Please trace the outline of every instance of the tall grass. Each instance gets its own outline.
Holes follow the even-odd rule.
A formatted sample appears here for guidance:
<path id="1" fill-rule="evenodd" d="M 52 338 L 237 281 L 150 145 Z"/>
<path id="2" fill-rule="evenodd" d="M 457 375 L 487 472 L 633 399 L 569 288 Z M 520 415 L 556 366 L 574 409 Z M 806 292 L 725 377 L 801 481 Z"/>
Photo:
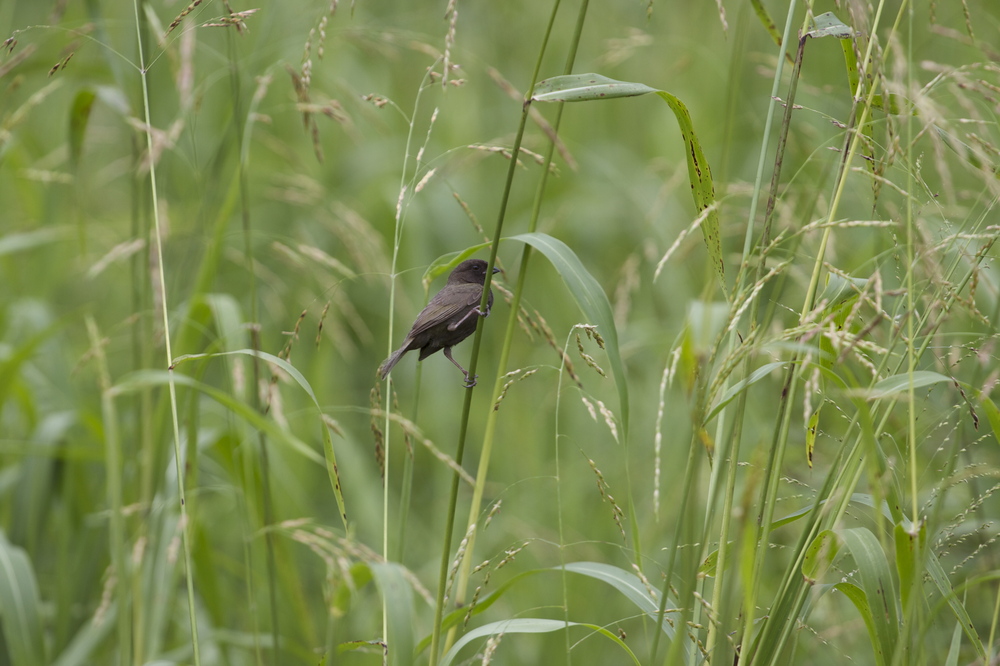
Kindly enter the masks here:
<path id="1" fill-rule="evenodd" d="M 0 4 L 0 24 L 9 34 L 0 63 L 0 261 L 6 282 L 0 302 L 0 662 L 13 664 L 168 663 L 240 664 L 395 663 L 885 664 L 993 663 L 997 650 L 996 484 L 1000 422 L 996 328 L 1000 312 L 996 265 L 999 71 L 991 41 L 1000 17 L 991 2 L 840 4 L 829 17 L 807 3 L 550 4 L 544 8 L 470 3 L 266 3 L 247 9 L 228 2 L 123 7 L 92 1 Z M 501 267 L 493 312 L 456 352 L 481 379 L 473 391 L 444 359 L 403 360 L 383 384 L 374 371 L 452 263 L 474 253 Z"/>

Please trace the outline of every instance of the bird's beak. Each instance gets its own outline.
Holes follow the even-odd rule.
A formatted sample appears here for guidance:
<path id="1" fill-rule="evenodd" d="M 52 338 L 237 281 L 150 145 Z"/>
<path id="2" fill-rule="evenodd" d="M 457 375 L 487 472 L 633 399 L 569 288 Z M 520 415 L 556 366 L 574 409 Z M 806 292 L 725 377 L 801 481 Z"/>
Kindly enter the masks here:
<path id="1" fill-rule="evenodd" d="M 492 272 L 495 274 L 501 272 L 499 267 L 494 267 Z"/>

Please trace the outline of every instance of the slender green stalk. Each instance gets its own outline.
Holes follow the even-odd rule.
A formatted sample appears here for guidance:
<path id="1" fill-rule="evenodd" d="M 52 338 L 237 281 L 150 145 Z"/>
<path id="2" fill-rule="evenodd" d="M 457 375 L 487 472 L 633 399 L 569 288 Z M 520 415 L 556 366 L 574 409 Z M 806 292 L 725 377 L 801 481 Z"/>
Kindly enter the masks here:
<path id="1" fill-rule="evenodd" d="M 559 539 L 559 553 L 562 569 L 563 617 L 565 621 L 569 622 L 569 606 L 567 572 L 565 568 L 565 547 L 562 492 L 562 475 L 559 418 L 561 410 L 563 387 L 562 378 L 565 371 L 565 357 L 560 361 L 558 381 L 554 407 L 555 425 L 553 441 L 554 453 L 557 528 Z M 571 647 L 569 635 L 569 631 L 563 631 L 567 664 L 571 663 Z M 571 329 L 566 340 L 566 346 L 570 345 L 570 337 L 575 329 Z M 526 250 L 531 246 L 525 245 Z M 467 563 L 470 558 L 466 558 Z"/>
<path id="2" fill-rule="evenodd" d="M 563 597 L 563 618 L 569 623 L 569 584 L 566 571 L 565 548 L 566 544 L 563 511 L 561 452 L 558 419 L 560 413 L 562 390 L 557 390 L 555 409 L 554 457 L 556 488 L 556 508 Z M 533 248 L 525 243 L 522 253 L 518 276 L 517 295 L 512 301 L 511 315 L 508 320 L 505 342 L 513 339 L 514 326 Z M 545 188 L 556 146 L 554 141 L 550 141 L 536 195 L 529 224 L 529 231 L 535 231 Z M 509 358 L 509 345 L 505 344 L 504 348 L 508 353 L 498 366 L 497 379 L 494 391 L 499 387 Z M 559 103 L 552 129 L 557 137 L 560 128 L 564 103 Z M 571 663 L 572 651 L 569 631 L 563 631 L 567 664 Z M 463 577 L 461 581 L 464 587 L 468 582 L 468 572 L 471 556 L 463 560 Z M 570 74 L 575 60 L 575 43 L 563 74 Z M 488 424 L 493 426 L 491 438 L 495 431 L 497 409 L 492 409 L 488 416 Z M 562 388 L 565 369 L 565 356 L 560 363 L 558 386 Z M 589 0 L 584 0 L 579 18 L 581 27 Z M 493 398 L 494 406 L 499 398 L 499 393 L 495 392 Z M 564 348 L 568 347 L 570 342 L 568 333 Z M 474 514 L 470 512 L 470 522 Z M 631 490 L 628 495 L 631 501 Z"/>
<path id="3" fill-rule="evenodd" d="M 429 68 L 416 94 L 413 113 L 408 120 L 408 130 L 403 163 L 400 176 L 399 195 L 396 208 L 392 257 L 388 322 L 388 337 L 387 341 L 388 353 L 392 354 L 396 290 L 396 278 L 399 254 L 404 226 L 407 195 L 407 181 L 417 113 L 431 70 Z M 390 544 L 389 540 L 390 522 L 389 510 L 390 502 L 389 492 L 392 478 L 390 472 L 391 448 L 390 443 L 391 433 L 392 377 L 391 373 L 386 379 L 385 390 L 385 417 L 383 425 L 384 440 L 382 503 L 382 556 L 386 561 L 390 561 Z M 382 613 L 382 639 L 388 643 L 388 613 L 387 600 L 383 598 Z"/>
<path id="4" fill-rule="evenodd" d="M 460 478 L 457 472 L 453 476 L 449 499 L 438 585 L 431 647 L 430 664 L 434 666 L 438 662 L 442 627 L 441 626 L 452 542 Z M 482 311 L 486 311 L 486 299 L 490 291 L 491 278 L 498 245 L 496 241 L 500 234 L 513 178 L 513 169 L 516 165 L 530 106 L 526 103 L 523 108 L 521 121 L 512 150 L 507 180 L 502 198 L 497 227 L 492 246 L 484 288 L 484 300 L 481 306 Z M 466 391 L 454 461 L 460 466 L 463 460 L 473 391 L 471 387 Z M 482 336 L 482 322 L 478 322 L 468 371 L 471 377 L 476 377 L 477 360 Z M 477 475 L 476 491 L 480 499 L 482 479 Z M 481 457 L 486 458 L 485 447 Z"/>
<path id="5" fill-rule="evenodd" d="M 169 310 L 164 267 L 162 242 L 163 232 L 160 221 L 156 174 L 156 163 L 152 136 L 147 68 L 144 54 L 139 2 L 133 1 L 140 66 L 140 78 L 142 87 L 146 145 L 149 156 L 151 203 L 153 222 L 153 241 L 157 259 L 157 273 L 158 287 L 161 298 L 161 316 L 164 333 L 166 364 L 170 373 L 169 390 L 175 465 L 186 582 L 191 639 L 195 666 L 200 666 L 200 651 L 195 607 L 189 523 L 185 495 L 185 476 L 181 458 L 179 424 L 176 385 L 173 379 Z"/>
<path id="6" fill-rule="evenodd" d="M 475 524 L 482 500 L 495 431 L 496 411 L 492 409 L 502 389 L 504 372 L 509 356 L 514 327 L 526 277 L 527 262 L 531 255 L 527 252 L 522 255 L 521 267 L 511 306 L 507 327 L 488 417 L 469 517 L 470 528 Z M 553 6 L 525 98 L 520 121 L 513 145 L 490 253 L 481 309 L 485 311 L 492 278 L 492 269 L 495 263 L 521 144 L 529 116 L 531 96 L 538 77 L 561 0 L 554 0 Z M 459 479 L 456 473 L 452 482 L 435 612 L 431 651 L 431 665 L 437 662 L 450 549 L 453 534 Z M 456 590 L 456 599 L 464 599 L 476 531 L 471 530 L 466 553 L 461 564 Z M 455 461 L 462 464 L 471 405 L 472 391 L 468 390 L 465 398 Z M 480 324 L 474 336 L 469 371 L 475 377 L 483 329 Z M 584 0 L 576 32 L 573 38 L 568 62 L 571 67 L 579 41 L 587 5 Z M 546 161 L 540 188 L 537 193 L 532 215 L 532 225 L 536 222 L 540 209 L 540 195 L 550 162 Z M 549 149 L 550 161 L 554 146 Z"/>
<path id="7" fill-rule="evenodd" d="M 413 456 L 411 451 L 404 451 L 402 476 L 400 491 L 397 540 L 394 560 L 400 563 L 404 563 L 404 554 L 406 550 L 406 537 L 413 486 L 414 468 Z M 418 411 L 419 405 L 415 404 L 413 409 L 414 416 L 410 420 L 415 422 L 415 416 Z M 415 403 L 419 402 L 419 390 L 416 394 Z"/>
<path id="8" fill-rule="evenodd" d="M 397 561 L 402 562 L 404 553 L 406 549 L 406 533 L 409 511 L 412 495 L 414 469 L 412 451 L 406 449 L 403 453 L 403 462 L 402 481 L 400 485 L 400 499 L 399 512 L 397 517 L 398 527 L 396 550 L 398 554 Z M 418 362 L 414 382 L 414 397 L 411 420 L 416 423 L 420 410 L 421 387 L 423 375 L 423 364 Z M 434 121 L 438 113 L 437 107 L 432 114 L 423 145 L 418 152 L 418 157 L 425 151 L 429 143 Z M 419 170 L 423 162 L 419 161 L 414 168 L 413 181 L 419 174 Z M 430 299 L 430 295 L 425 288 L 425 307 Z M 428 75 L 421 87 L 421 92 L 429 79 Z M 387 407 L 392 396 L 386 395 Z M 414 118 L 418 109 L 415 104 Z M 407 147 L 407 154 L 412 149 Z M 385 454 L 388 455 L 388 447 Z"/>
<path id="9" fill-rule="evenodd" d="M 252 387 L 249 393 L 251 405 L 255 411 L 264 415 L 268 410 L 268 406 L 261 403 L 261 360 L 257 354 L 260 349 L 260 324 L 259 303 L 252 238 L 248 181 L 249 153 L 250 148 L 246 139 L 243 119 L 239 64 L 236 52 L 233 31 L 228 31 L 227 39 L 230 51 L 230 77 L 237 147 L 240 158 L 237 165 L 238 174 L 240 214 L 249 289 L 251 349 L 255 352 L 250 360 L 252 367 Z M 271 662 L 275 666 L 279 663 L 280 635 L 277 589 L 277 569 L 274 531 L 269 529 L 274 523 L 274 514 L 271 484 L 271 474 L 267 438 L 263 430 L 258 430 L 257 435 L 260 465 L 264 536 L 267 559 L 267 575 L 272 639 Z"/>
<path id="10" fill-rule="evenodd" d="M 909 460 L 911 504 L 911 538 L 915 544 L 913 562 L 919 562 L 922 570 L 927 548 L 920 540 L 922 522 L 919 509 L 917 477 L 918 473 L 916 432 L 917 406 L 913 377 L 918 359 L 915 353 L 914 343 L 915 329 L 915 317 L 908 315 L 906 341 L 907 373 L 911 379 L 908 389 L 907 412 L 908 422 L 907 433 Z M 915 243 L 914 226 L 913 194 L 915 181 L 912 151 L 907 150 L 905 156 L 907 181 L 906 212 L 906 241 L 907 263 L 905 276 L 907 312 L 913 313 L 915 306 L 915 291 L 914 272 L 915 268 L 914 247 Z M 907 600 L 903 609 L 902 623 L 899 647 L 894 654 L 893 664 L 901 664 L 904 655 L 908 654 L 910 629 L 919 623 L 913 621 L 913 614 L 921 610 L 917 592 L 920 584 L 920 576 L 914 576 L 909 590 L 903 590 L 904 580 L 900 581 L 902 599 Z M 908 37 L 906 46 L 907 70 L 907 90 L 913 90 L 913 26 L 912 5 L 908 13 Z M 906 114 L 903 121 L 908 145 L 913 146 L 913 124 L 911 114 Z M 883 99 L 890 98 L 887 93 Z"/>
<path id="11" fill-rule="evenodd" d="M 129 580 L 131 573 L 126 570 L 128 562 L 126 551 L 122 481 L 123 473 L 121 442 L 118 430 L 118 417 L 111 389 L 112 385 L 103 344 L 96 322 L 89 314 L 85 319 L 92 350 L 97 358 L 98 381 L 101 391 L 102 416 L 105 444 L 105 461 L 107 481 L 106 492 L 110 517 L 109 546 L 115 575 L 118 581 L 116 588 L 118 610 L 117 614 L 118 662 L 124 666 L 133 661 L 129 601 Z M 138 662 L 138 654 L 134 660 Z"/>
<path id="12" fill-rule="evenodd" d="M 721 448 L 716 465 L 727 464 L 727 473 L 721 515 L 722 522 L 719 530 L 717 572 L 712 594 L 712 608 L 723 609 L 723 596 L 727 590 L 729 550 L 727 546 L 731 529 L 737 469 L 746 411 L 746 391 L 740 393 L 733 411 L 733 428 L 731 436 L 721 439 Z M 753 192 L 751 199 L 741 264 L 733 294 L 738 295 L 745 289 L 751 254 L 751 245 L 766 159 L 788 45 L 791 37 L 797 2 L 793 0 L 789 3 L 784 30 L 779 50 L 758 161 Z M 764 226 L 759 246 L 757 281 L 763 277 L 767 259 L 763 251 L 767 246 L 769 222 L 779 180 L 778 175 L 783 154 L 784 140 L 779 140 Z M 719 623 L 710 622 L 705 651 L 713 656 L 718 640 Z M 748 318 L 751 334 L 757 325 L 759 299 L 754 298 Z M 790 93 L 781 130 L 786 137 L 790 124 L 790 112 L 793 107 Z M 710 509 L 706 516 L 702 542 L 708 547 L 712 513 Z M 729 349 L 731 353 L 741 344 L 735 327 L 729 339 Z M 747 354 L 740 376 L 748 378 L 753 357 Z M 791 78 L 794 86 L 801 64 L 801 57 Z M 727 417 L 725 411 L 719 415 L 720 430 Z M 727 615 L 719 614 L 720 621 L 726 621 Z"/>
<path id="13" fill-rule="evenodd" d="M 993 659 L 997 625 L 1000 620 L 1000 588 L 996 593 L 990 628 L 989 636 L 987 644 L 987 657 L 984 663 L 990 664 L 994 663 Z"/>
<path id="14" fill-rule="evenodd" d="M 753 572 L 744 612 L 747 617 L 743 639 L 750 635 L 762 567 L 769 541 L 770 528 L 774 510 L 791 420 L 792 409 L 795 393 L 795 378 L 798 372 L 799 353 L 794 353 L 784 377 L 777 419 L 772 440 L 769 449 L 769 457 L 765 470 L 765 481 L 762 485 L 758 519 L 759 532 L 757 538 L 757 548 L 753 566 Z M 801 64 L 806 36 L 800 36 L 795 70 L 786 104 L 786 113 L 784 131 L 788 130 L 796 83 Z M 768 207 L 768 215 L 765 221 L 764 237 L 769 235 L 769 216 L 773 209 L 773 200 L 779 177 L 780 167 L 779 161 L 776 165 Z M 801 318 L 810 310 L 815 291 L 814 285 L 806 297 L 807 307 L 803 307 Z M 821 243 L 821 248 L 817 254 L 817 264 L 821 264 L 822 258 L 825 254 L 825 243 Z M 741 650 L 740 657 L 741 664 L 746 652 Z M 777 160 L 781 159 L 782 155 L 779 149 Z"/>
<path id="15" fill-rule="evenodd" d="M 155 478 L 158 472 L 157 455 L 159 444 L 155 423 L 159 410 L 155 409 L 152 386 L 142 389 L 138 399 L 139 480 L 138 485 L 139 502 L 147 517 L 151 513 L 155 489 Z M 133 652 L 137 661 L 146 658 L 147 607 L 143 600 L 143 568 L 135 565 L 131 572 L 131 607 L 133 631 Z M 149 252 L 136 254 L 130 261 L 131 285 L 131 311 L 137 312 L 150 312 L 152 288 Z M 133 238 L 141 238 L 146 248 L 151 246 L 148 193 L 143 181 L 137 176 L 130 179 L 131 209 L 131 233 Z M 133 368 L 153 368 L 156 352 L 152 343 L 154 332 L 151 318 L 147 315 L 139 318 L 133 334 Z M 138 174 L 143 148 L 135 133 L 129 133 L 133 173 Z M 88 0 L 88 13 L 95 25 L 95 34 L 106 36 L 98 7 L 93 0 Z M 125 77 L 118 58 L 109 58 L 108 63 L 120 87 L 125 88 Z M 140 520 L 135 540 L 149 538 L 150 520 Z M 146 17 L 142 15 L 139 30 L 147 30 Z M 148 58 L 148 41 L 143 41 L 141 47 L 146 50 L 144 57 Z"/>
<path id="16" fill-rule="evenodd" d="M 692 521 L 687 515 L 689 511 L 699 464 L 701 448 L 697 430 L 693 430 L 689 439 L 689 450 L 684 472 L 684 483 L 674 532 L 673 547 L 671 547 L 660 596 L 656 628 L 650 654 L 649 663 L 655 663 L 660 637 L 663 632 L 661 628 L 666 616 L 666 608 L 669 597 L 680 544 L 685 542 L 684 535 L 686 529 L 690 529 Z M 686 579 L 682 589 L 678 589 L 677 600 L 684 607 L 675 624 L 676 633 L 674 639 L 668 648 L 665 663 L 674 664 L 681 654 L 681 646 L 687 643 L 684 628 L 692 610 L 686 603 L 691 598 Z"/>
<path id="17" fill-rule="evenodd" d="M 462 561 L 456 583 L 456 599 L 464 599 L 467 590 L 476 530 L 471 530 L 479 514 L 489 469 L 499 411 L 491 407 L 498 401 L 504 385 L 504 380 L 517 323 L 517 315 L 522 299 L 533 249 L 525 243 L 521 256 L 504 336 L 489 410 L 487 414 L 483 443 L 467 525 L 470 532 L 467 555 Z M 535 193 L 528 225 L 529 233 L 536 230 L 556 146 L 554 141 L 550 141 L 542 164 L 541 175 Z M 563 73 L 568 75 L 572 72 L 590 0 L 583 0 L 577 18 L 576 28 L 564 68 Z M 561 125 L 564 103 L 558 103 L 556 108 L 553 130 L 557 136 Z M 551 15 L 545 39 L 546 44 L 559 6 L 558 0 Z M 538 76 L 541 59 L 541 53 L 536 65 L 532 87 Z"/>
<path id="18" fill-rule="evenodd" d="M 760 502 L 759 529 L 752 576 L 744 608 L 744 621 L 743 640 L 750 636 L 755 622 L 757 597 L 759 593 L 762 566 L 769 543 L 778 486 L 786 448 L 793 404 L 797 385 L 795 378 L 797 374 L 801 353 L 795 351 L 785 374 L 778 419 L 770 450 Z M 830 236 L 846 183 L 850 165 L 856 155 L 862 134 L 860 130 L 866 123 L 874 94 L 877 89 L 877 82 L 873 82 L 856 124 L 849 124 L 853 129 L 847 136 L 848 148 L 844 153 L 836 182 L 835 191 L 827 216 L 827 224 L 822 236 L 800 313 L 800 322 L 804 323 L 813 306 Z M 862 71 L 867 72 L 872 63 L 871 54 L 875 42 L 871 39 L 862 64 Z M 876 31 L 879 25 L 884 2 L 880 2 L 873 22 L 872 33 Z M 862 91 L 861 86 L 866 77 L 862 76 L 854 98 L 860 99 Z M 750 651 L 744 649 L 740 652 L 739 663 L 743 664 Z M 785 618 L 784 622 L 791 622 L 791 618 Z"/>
<path id="19" fill-rule="evenodd" d="M 766 159 L 768 153 L 770 133 L 774 123 L 774 116 L 776 111 L 787 47 L 791 39 L 795 13 L 797 9 L 797 0 L 791 0 L 786 15 L 786 21 L 777 59 L 763 133 L 756 171 L 754 186 L 749 207 L 747 228 L 744 240 L 741 265 L 734 293 L 738 293 L 745 285 L 752 251 L 756 214 L 759 203 L 759 195 L 762 190 Z M 776 159 L 781 159 L 781 153 L 777 152 Z M 791 101 L 786 106 L 791 109 Z"/>
<path id="20" fill-rule="evenodd" d="M 911 508 L 914 536 L 918 535 L 920 522 L 918 498 L 916 444 L 916 434 L 917 404 L 915 398 L 915 386 L 911 379 L 908 390 L 908 440 L 910 476 Z M 913 196 L 909 194 L 906 198 L 906 234 L 907 268 L 905 276 L 907 311 L 911 313 L 915 311 L 914 256 L 914 221 Z M 915 371 L 917 358 L 914 353 L 914 317 L 908 315 L 906 341 L 908 364 L 908 374 L 912 378 Z M 906 151 L 907 192 L 912 193 L 914 188 L 914 168 L 911 151 Z M 913 145 L 913 137 L 912 116 L 907 113 L 904 120 L 908 145 Z M 909 38 L 907 42 L 908 54 L 908 62 L 912 63 L 912 11 L 911 9 Z M 911 67 L 907 67 L 908 90 L 914 90 Z"/>

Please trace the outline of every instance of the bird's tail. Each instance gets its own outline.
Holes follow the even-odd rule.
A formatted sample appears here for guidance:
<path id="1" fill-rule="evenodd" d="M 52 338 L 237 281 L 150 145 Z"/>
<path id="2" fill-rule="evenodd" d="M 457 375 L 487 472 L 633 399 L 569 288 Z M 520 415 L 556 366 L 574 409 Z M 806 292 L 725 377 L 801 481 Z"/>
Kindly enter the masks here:
<path id="1" fill-rule="evenodd" d="M 406 345 L 403 345 L 389 356 L 379 367 L 378 372 L 380 379 L 384 380 L 391 370 L 408 350 Z"/>

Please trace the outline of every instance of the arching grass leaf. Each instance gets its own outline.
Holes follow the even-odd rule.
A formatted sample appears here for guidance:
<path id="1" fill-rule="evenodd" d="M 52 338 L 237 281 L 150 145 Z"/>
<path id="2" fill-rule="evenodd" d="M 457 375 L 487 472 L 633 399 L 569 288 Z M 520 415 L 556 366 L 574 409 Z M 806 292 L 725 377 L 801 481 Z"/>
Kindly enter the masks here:
<path id="1" fill-rule="evenodd" d="M 787 363 L 785 362 L 772 362 L 760 367 L 756 370 L 748 377 L 738 382 L 728 389 L 709 413 L 705 419 L 706 424 L 712 420 L 720 411 L 740 393 L 747 388 L 763 379 L 776 369 L 784 367 Z"/>
<path id="2" fill-rule="evenodd" d="M 841 39 L 850 39 L 853 35 L 853 30 L 848 26 L 839 20 L 833 12 L 827 12 L 814 17 L 813 22 L 816 27 L 807 34 L 814 38 L 819 38 L 827 36 L 831 36 Z"/>
<path id="3" fill-rule="evenodd" d="M 313 461 L 327 466 L 343 522 L 347 525 L 346 511 L 339 481 L 339 476 L 327 425 L 322 428 L 326 458 L 319 455 L 303 441 L 254 409 L 249 405 L 226 392 L 179 373 L 171 373 L 167 371 L 145 370 L 131 373 L 112 388 L 113 394 L 123 394 L 137 391 L 145 387 L 167 385 L 172 377 L 175 383 L 202 392 L 246 421 L 250 426 L 263 431 L 271 438 Z M 283 360 L 264 352 L 254 352 L 250 350 L 239 350 L 232 353 L 258 354 L 267 360 L 275 359 L 283 369 L 295 368 Z M 177 358 L 175 362 L 196 357 L 196 355 Z M 310 388 L 306 391 L 314 398 Z M 293 376 L 302 374 L 295 370 Z"/>
<path id="4" fill-rule="evenodd" d="M 620 403 L 620 417 L 624 436 L 627 438 L 629 418 L 629 407 L 628 386 L 625 375 L 624 365 L 621 358 L 617 330 L 609 300 L 600 284 L 586 269 L 572 250 L 563 242 L 549 235 L 535 232 L 517 235 L 507 239 L 527 243 L 546 256 L 563 279 L 587 320 L 598 327 L 598 331 L 605 341 L 605 348 L 615 381 Z"/>
<path id="5" fill-rule="evenodd" d="M 30 666 L 46 663 L 41 626 L 40 608 L 41 604 L 37 582 L 33 568 L 26 552 L 8 541 L 0 531 L 0 618 L 7 651 L 10 656 L 12 666 Z"/>
<path id="6" fill-rule="evenodd" d="M 617 81 L 598 74 L 587 73 L 552 77 L 539 82 L 533 92 L 532 101 L 551 102 L 574 102 L 637 96 L 654 93 L 661 97 L 673 111 L 685 144 L 685 152 L 693 198 L 697 212 L 706 216 L 701 225 L 703 235 L 712 264 L 719 277 L 722 290 L 726 293 L 725 268 L 721 248 L 720 224 L 710 166 L 695 132 L 688 109 L 680 99 L 668 92 L 655 89 L 641 83 Z"/>
<path id="7" fill-rule="evenodd" d="M 892 376 L 877 382 L 871 389 L 859 391 L 868 399 L 880 399 L 909 389 L 911 382 L 914 389 L 944 382 L 951 383 L 952 379 L 939 373 L 931 371 L 916 371 L 911 374 L 905 373 Z"/>
<path id="8" fill-rule="evenodd" d="M 412 584 L 407 580 L 405 568 L 398 564 L 390 562 L 386 563 L 373 563 L 369 565 L 375 581 L 382 595 L 384 605 L 386 609 L 388 624 L 387 642 L 392 647 L 390 651 L 390 664 L 409 664 L 413 662 L 414 646 L 414 600 Z"/>
<path id="9" fill-rule="evenodd" d="M 648 589 L 636 575 L 630 572 L 614 566 L 598 562 L 574 562 L 566 565 L 565 570 L 574 573 L 585 575 L 608 584 L 620 592 L 643 612 L 654 617 L 659 613 L 658 601 L 649 593 Z M 672 640 L 674 636 L 674 628 L 664 619 L 662 629 Z"/>
<path id="10" fill-rule="evenodd" d="M 78 168 L 91 111 L 97 94 L 87 87 L 78 92 L 73 101 L 70 114 L 69 125 L 70 163 L 74 171 Z"/>
<path id="11" fill-rule="evenodd" d="M 199 354 L 177 357 L 173 362 L 175 367 L 184 361 L 199 358 L 208 358 L 217 356 L 238 355 L 254 356 L 277 366 L 293 378 L 296 382 L 310 398 L 319 414 L 323 413 L 313 390 L 308 381 L 297 368 L 287 361 L 267 352 L 249 349 L 241 349 L 211 354 Z M 329 425 L 323 420 L 322 433 L 326 466 L 345 528 L 347 527 L 347 518 L 345 501 L 343 495 L 336 458 Z M 271 423 L 268 419 L 263 419 L 266 423 Z M 314 455 L 311 448 L 307 450 Z"/>
<path id="12" fill-rule="evenodd" d="M 658 91 L 644 84 L 618 81 L 595 73 L 578 74 L 558 76 L 543 80 L 537 83 L 533 91 L 532 100 L 547 102 L 568 102 L 618 98 L 642 95 Z"/>
<path id="13" fill-rule="evenodd" d="M 701 225 L 702 234 L 709 254 L 709 260 L 718 276 L 723 293 L 727 293 L 725 278 L 725 264 L 722 256 L 720 222 L 715 196 L 714 185 L 710 167 L 693 127 L 690 114 L 680 99 L 665 91 L 656 91 L 658 95 L 665 101 L 674 113 L 685 144 L 685 151 L 692 194 L 697 212 L 706 216 Z"/>
<path id="14" fill-rule="evenodd" d="M 593 624 L 570 622 L 541 618 L 516 618 L 492 623 L 472 630 L 461 637 L 442 659 L 441 666 L 449 666 L 463 647 L 472 641 L 481 638 L 495 635 L 525 633 L 548 633 L 567 629 L 576 626 L 588 628 L 600 635 L 618 644 L 636 665 L 640 663 L 638 659 L 620 638 L 602 627 Z"/>
<path id="15" fill-rule="evenodd" d="M 802 565 L 802 574 L 811 585 L 819 582 L 832 565 L 839 552 L 841 541 L 838 535 L 830 530 L 823 530 L 810 544 L 806 550 Z"/>
<path id="16" fill-rule="evenodd" d="M 894 652 L 898 645 L 899 624 L 897 606 L 898 599 L 887 559 L 878 540 L 872 532 L 866 528 L 852 528 L 844 531 L 842 536 L 845 544 L 852 554 L 857 569 L 862 591 L 867 602 L 869 618 L 864 618 L 870 632 L 877 663 L 881 666 L 892 663 Z M 863 615 L 866 611 L 853 599 Z"/>

